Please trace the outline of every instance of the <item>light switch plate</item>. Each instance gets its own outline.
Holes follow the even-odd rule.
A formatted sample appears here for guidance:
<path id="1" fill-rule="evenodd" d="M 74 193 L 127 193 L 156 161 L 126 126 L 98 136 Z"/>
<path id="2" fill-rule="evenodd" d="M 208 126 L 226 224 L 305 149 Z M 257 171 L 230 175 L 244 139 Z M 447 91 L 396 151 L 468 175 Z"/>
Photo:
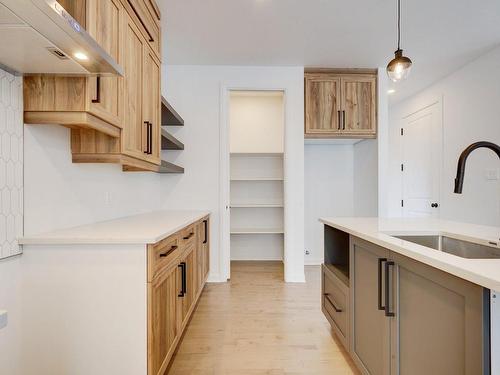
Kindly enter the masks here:
<path id="1" fill-rule="evenodd" d="M 7 326 L 8 320 L 8 316 L 7 311 L 3 310 L 0 310 L 0 329 L 1 329 Z"/>

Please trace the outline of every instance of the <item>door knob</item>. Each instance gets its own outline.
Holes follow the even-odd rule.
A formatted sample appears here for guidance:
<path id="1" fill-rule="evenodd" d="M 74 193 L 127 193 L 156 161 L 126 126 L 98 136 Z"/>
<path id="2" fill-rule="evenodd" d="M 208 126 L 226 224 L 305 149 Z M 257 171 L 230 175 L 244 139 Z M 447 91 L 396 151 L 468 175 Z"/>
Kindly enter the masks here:
<path id="1" fill-rule="evenodd" d="M 436 208 L 440 205 L 437 203 L 431 203 L 431 207 L 434 208 Z"/>

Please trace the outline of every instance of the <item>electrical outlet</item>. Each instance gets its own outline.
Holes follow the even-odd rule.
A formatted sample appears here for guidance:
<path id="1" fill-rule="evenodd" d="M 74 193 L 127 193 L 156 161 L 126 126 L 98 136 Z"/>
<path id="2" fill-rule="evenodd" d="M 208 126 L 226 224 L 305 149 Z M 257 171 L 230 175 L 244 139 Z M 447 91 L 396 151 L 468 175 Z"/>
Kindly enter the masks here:
<path id="1" fill-rule="evenodd" d="M 485 179 L 488 180 L 499 180 L 500 178 L 498 169 L 486 169 L 485 174 Z"/>
<path id="2" fill-rule="evenodd" d="M 8 320 L 8 316 L 7 311 L 1 310 L 0 311 L 0 329 L 1 329 L 7 326 Z"/>
<path id="3" fill-rule="evenodd" d="M 310 254 L 309 250 L 305 250 L 305 255 L 310 255 Z"/>
<path id="4" fill-rule="evenodd" d="M 111 193 L 109 192 L 105 192 L 104 200 L 104 204 L 108 206 L 111 205 Z"/>

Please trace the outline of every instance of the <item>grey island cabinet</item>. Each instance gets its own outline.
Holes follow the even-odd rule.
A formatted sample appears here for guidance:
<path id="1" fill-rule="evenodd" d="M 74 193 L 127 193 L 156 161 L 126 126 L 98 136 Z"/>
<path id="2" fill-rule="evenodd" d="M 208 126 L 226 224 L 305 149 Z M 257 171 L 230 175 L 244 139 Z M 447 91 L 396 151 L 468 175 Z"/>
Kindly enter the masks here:
<path id="1" fill-rule="evenodd" d="M 330 322 L 334 331 L 349 353 L 361 373 L 373 375 L 420 375 L 424 374 L 449 375 L 477 375 L 490 374 L 489 319 L 489 289 L 463 279 L 332 227 L 325 225 L 325 263 L 322 268 L 322 305 L 324 314 Z"/>

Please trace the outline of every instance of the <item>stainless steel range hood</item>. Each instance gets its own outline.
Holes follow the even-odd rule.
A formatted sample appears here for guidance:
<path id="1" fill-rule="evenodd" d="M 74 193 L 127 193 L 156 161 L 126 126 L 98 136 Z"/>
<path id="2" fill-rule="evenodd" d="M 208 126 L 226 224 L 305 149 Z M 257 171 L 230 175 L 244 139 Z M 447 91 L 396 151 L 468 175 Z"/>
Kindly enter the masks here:
<path id="1" fill-rule="evenodd" d="M 42 73 L 62 75 L 123 75 L 123 70 L 111 56 L 103 50 L 78 22 L 71 17 L 57 1 L 51 0 L 0 0 L 0 66 L 12 72 L 24 74 L 38 74 Z"/>

